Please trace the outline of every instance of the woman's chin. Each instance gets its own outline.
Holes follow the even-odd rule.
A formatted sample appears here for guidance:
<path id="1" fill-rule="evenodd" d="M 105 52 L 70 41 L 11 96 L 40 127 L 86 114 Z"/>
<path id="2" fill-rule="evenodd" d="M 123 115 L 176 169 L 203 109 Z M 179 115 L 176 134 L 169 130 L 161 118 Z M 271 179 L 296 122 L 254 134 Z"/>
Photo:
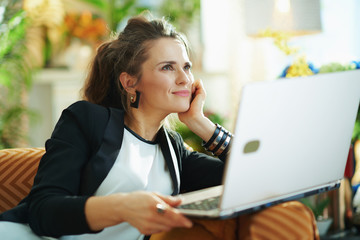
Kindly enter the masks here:
<path id="1" fill-rule="evenodd" d="M 179 108 L 177 108 L 175 112 L 177 113 L 181 113 L 186 112 L 189 110 L 190 106 L 190 105 L 186 106 L 179 106 Z"/>

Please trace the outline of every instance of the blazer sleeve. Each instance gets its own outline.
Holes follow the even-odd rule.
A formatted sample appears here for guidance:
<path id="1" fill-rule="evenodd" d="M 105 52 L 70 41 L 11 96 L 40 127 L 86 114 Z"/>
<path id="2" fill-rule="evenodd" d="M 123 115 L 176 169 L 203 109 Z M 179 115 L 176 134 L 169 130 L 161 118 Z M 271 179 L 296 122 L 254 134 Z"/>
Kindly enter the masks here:
<path id="1" fill-rule="evenodd" d="M 29 225 L 36 234 L 54 237 L 58 237 L 64 235 L 71 235 L 91 232 L 86 221 L 84 210 L 85 203 L 89 196 L 79 196 L 79 190 L 81 182 L 82 170 L 89 159 L 100 143 L 103 132 L 108 121 L 109 115 L 108 109 L 83 101 L 74 104 L 63 111 L 61 117 L 56 125 L 51 137 L 46 143 L 46 152 L 40 162 L 38 171 L 34 181 L 34 185 L 28 197 L 28 217 Z"/>
<path id="2" fill-rule="evenodd" d="M 181 193 L 202 189 L 208 187 L 216 186 L 222 184 L 222 180 L 224 168 L 225 157 L 221 156 L 218 158 L 207 155 L 206 154 L 194 151 L 189 151 L 184 145 L 183 140 L 179 133 L 172 132 L 171 136 L 173 137 L 173 144 L 175 144 L 178 151 L 178 157 L 180 168 L 180 191 Z"/>

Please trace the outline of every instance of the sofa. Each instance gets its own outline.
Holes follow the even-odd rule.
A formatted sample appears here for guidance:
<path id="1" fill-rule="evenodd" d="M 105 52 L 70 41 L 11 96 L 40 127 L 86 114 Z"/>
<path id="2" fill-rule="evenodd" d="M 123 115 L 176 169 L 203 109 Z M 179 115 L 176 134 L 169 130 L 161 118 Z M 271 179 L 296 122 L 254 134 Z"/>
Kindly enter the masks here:
<path id="1" fill-rule="evenodd" d="M 319 239 L 319 235 L 314 217 L 311 211 L 301 203 L 293 201 L 281 204 L 277 206 L 249 215 L 243 215 L 237 218 L 224 220 L 214 220 L 192 219 L 194 224 L 192 229 L 177 228 L 170 231 L 153 235 L 150 240 L 166 240 L 170 239 L 175 240 L 185 239 L 189 240 L 206 239 L 212 240 L 245 239 L 268 239 L 271 234 L 274 238 L 272 239 Z M 14 148 L 0 150 L 0 213 L 12 208 L 18 204 L 30 191 L 41 158 L 45 152 L 45 148 Z"/>
<path id="2" fill-rule="evenodd" d="M 0 213 L 12 208 L 18 204 L 24 197 L 28 195 L 33 184 L 33 181 L 36 174 L 38 168 L 39 162 L 41 158 L 45 152 L 45 148 L 13 148 L 7 149 L 0 150 Z"/>

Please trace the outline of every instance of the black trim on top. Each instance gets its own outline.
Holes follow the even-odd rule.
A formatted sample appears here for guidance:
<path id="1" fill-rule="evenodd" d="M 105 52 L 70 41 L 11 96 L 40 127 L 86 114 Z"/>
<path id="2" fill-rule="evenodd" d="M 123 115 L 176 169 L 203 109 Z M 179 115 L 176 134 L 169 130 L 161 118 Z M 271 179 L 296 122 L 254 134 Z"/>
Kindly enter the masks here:
<path id="1" fill-rule="evenodd" d="M 130 132 L 130 133 L 141 141 L 145 143 L 154 145 L 158 144 L 158 140 L 157 142 L 156 139 L 153 141 L 152 141 L 145 139 L 129 128 L 128 126 L 124 125 L 125 129 Z"/>

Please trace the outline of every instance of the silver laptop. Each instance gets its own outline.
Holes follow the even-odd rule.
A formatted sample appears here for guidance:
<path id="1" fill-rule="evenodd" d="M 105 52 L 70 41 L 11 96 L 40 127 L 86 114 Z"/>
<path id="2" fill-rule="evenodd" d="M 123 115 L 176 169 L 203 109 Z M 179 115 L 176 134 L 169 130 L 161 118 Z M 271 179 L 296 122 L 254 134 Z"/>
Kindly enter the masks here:
<path id="1" fill-rule="evenodd" d="M 182 194 L 183 202 L 178 209 L 186 215 L 201 217 L 220 218 L 225 218 L 262 209 L 286 201 L 293 200 L 333 189 L 338 188 L 343 177 L 356 116 L 360 99 L 360 70 L 315 75 L 314 76 L 253 83 L 246 85 L 243 89 L 239 106 L 230 155 L 226 163 L 223 184 L 215 187 L 189 193 Z M 207 204 L 203 205 L 205 199 Z"/>

